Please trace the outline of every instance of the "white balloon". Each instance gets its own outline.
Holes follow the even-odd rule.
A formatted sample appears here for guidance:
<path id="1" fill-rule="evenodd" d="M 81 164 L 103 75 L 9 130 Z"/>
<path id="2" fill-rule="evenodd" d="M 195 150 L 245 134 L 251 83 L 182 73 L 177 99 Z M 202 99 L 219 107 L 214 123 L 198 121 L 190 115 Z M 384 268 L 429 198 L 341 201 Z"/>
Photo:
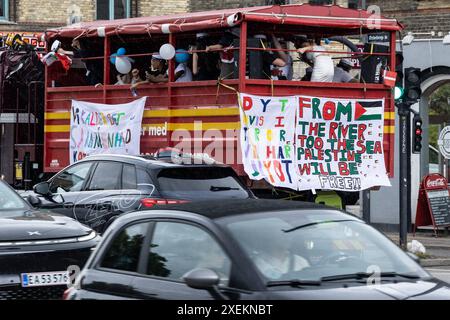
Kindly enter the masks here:
<path id="1" fill-rule="evenodd" d="M 118 72 L 122 74 L 127 74 L 131 71 L 132 67 L 131 62 L 127 59 L 125 57 L 121 57 L 117 56 L 116 59 L 115 65 Z"/>
<path id="2" fill-rule="evenodd" d="M 162 58 L 166 60 L 170 60 L 170 59 L 174 58 L 176 51 L 174 47 L 170 44 L 166 43 L 160 47 L 159 53 Z"/>

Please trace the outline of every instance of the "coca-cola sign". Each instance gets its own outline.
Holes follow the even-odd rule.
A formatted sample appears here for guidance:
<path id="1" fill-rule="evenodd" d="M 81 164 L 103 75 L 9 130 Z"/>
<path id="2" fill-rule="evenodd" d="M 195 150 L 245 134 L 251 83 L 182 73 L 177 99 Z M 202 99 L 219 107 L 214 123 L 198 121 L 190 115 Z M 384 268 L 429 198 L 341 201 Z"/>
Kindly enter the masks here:
<path id="1" fill-rule="evenodd" d="M 447 181 L 445 177 L 439 174 L 429 174 L 425 180 L 425 188 L 428 189 L 447 189 Z"/>

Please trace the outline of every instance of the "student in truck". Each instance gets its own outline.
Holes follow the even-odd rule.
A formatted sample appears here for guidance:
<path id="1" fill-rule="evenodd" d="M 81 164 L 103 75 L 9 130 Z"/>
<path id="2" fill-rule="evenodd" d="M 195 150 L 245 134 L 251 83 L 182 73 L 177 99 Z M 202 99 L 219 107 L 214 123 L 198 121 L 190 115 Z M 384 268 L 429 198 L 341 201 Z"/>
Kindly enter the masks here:
<path id="1" fill-rule="evenodd" d="M 145 80 L 131 84 L 131 88 L 134 89 L 143 84 L 150 83 L 164 83 L 168 82 L 167 64 L 165 60 L 157 53 L 153 53 L 152 55 L 150 69 L 145 72 L 146 76 Z"/>
<path id="2" fill-rule="evenodd" d="M 311 77 L 311 82 L 333 82 L 334 72 L 334 64 L 330 55 L 324 51 L 327 50 L 322 46 L 318 40 L 315 44 L 312 39 L 309 39 L 303 36 L 301 36 L 296 38 L 295 45 L 297 52 L 301 54 L 301 59 L 313 65 L 313 71 Z"/>
<path id="3" fill-rule="evenodd" d="M 273 68 L 285 68 L 287 64 L 285 60 L 282 58 L 283 54 L 276 53 L 269 51 L 264 50 L 262 53 L 263 67 L 263 79 L 272 79 L 272 72 Z M 267 36 L 263 34 L 258 34 L 253 36 L 255 39 L 259 39 L 265 48 L 269 48 L 271 46 L 267 40 Z M 281 46 L 277 40 L 275 46 L 281 49 Z M 279 79 L 278 74 L 275 79 Z"/>
<path id="4" fill-rule="evenodd" d="M 233 78 L 234 72 L 235 61 L 234 56 L 233 43 L 235 39 L 239 38 L 239 28 L 234 28 L 226 30 L 217 44 L 206 46 L 206 52 L 210 52 L 216 50 L 220 50 L 220 60 L 221 62 L 220 67 L 220 79 L 229 79 Z"/>

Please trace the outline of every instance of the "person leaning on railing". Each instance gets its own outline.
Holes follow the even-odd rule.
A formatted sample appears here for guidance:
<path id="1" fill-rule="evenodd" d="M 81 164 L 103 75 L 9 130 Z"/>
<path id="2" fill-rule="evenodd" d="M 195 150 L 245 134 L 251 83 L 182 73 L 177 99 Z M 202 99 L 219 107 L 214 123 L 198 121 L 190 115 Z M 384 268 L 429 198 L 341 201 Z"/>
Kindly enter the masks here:
<path id="1" fill-rule="evenodd" d="M 137 88 L 139 85 L 149 83 L 164 83 L 168 82 L 168 78 L 167 67 L 166 61 L 157 53 L 152 54 L 150 70 L 145 72 L 147 78 L 143 81 L 137 82 L 132 84 L 131 87 L 133 89 Z"/>
<path id="2" fill-rule="evenodd" d="M 312 40 L 302 36 L 295 38 L 295 47 L 297 48 L 297 52 L 301 54 L 301 59 L 306 62 L 312 64 L 313 72 L 312 70 L 311 81 L 314 82 L 333 82 L 334 72 L 334 64 L 330 55 L 326 51 L 324 47 L 320 45 L 314 44 Z"/>

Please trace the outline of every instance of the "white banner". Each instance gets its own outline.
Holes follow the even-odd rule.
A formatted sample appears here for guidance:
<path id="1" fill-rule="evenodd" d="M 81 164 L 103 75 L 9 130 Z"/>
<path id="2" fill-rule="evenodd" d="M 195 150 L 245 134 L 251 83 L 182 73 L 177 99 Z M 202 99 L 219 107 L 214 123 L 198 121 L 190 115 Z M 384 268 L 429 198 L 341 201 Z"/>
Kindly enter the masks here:
<path id="1" fill-rule="evenodd" d="M 274 186 L 285 187 L 297 190 L 326 189 L 348 191 L 358 191 L 377 186 L 390 186 L 385 166 L 383 147 L 384 109 L 384 99 L 373 100 L 361 99 L 335 99 L 305 96 L 269 97 L 240 94 L 241 112 L 241 152 L 245 171 L 251 179 L 257 180 L 264 179 Z"/>
<path id="2" fill-rule="evenodd" d="M 391 186 L 386 171 L 383 148 L 384 108 L 384 99 L 373 100 L 361 99 L 337 99 L 303 96 L 299 96 L 298 119 L 296 129 L 296 141 L 298 186 L 298 190 L 321 189 L 326 189 L 348 191 L 360 191 L 376 186 Z"/>
<path id="3" fill-rule="evenodd" d="M 98 154 L 123 154 L 136 155 L 140 154 L 140 139 L 142 120 L 146 99 L 145 97 L 129 103 L 112 105 L 108 104 L 101 104 L 72 100 L 70 127 L 70 163 L 73 163 L 89 155 Z"/>
<path id="4" fill-rule="evenodd" d="M 240 94 L 241 112 L 241 148 L 243 155 L 243 162 L 245 171 L 251 179 L 256 180 L 264 179 L 274 186 L 285 187 L 296 189 L 297 181 L 295 178 L 294 151 L 295 116 L 297 103 L 296 97 L 271 97 L 255 96 L 244 94 Z"/>

